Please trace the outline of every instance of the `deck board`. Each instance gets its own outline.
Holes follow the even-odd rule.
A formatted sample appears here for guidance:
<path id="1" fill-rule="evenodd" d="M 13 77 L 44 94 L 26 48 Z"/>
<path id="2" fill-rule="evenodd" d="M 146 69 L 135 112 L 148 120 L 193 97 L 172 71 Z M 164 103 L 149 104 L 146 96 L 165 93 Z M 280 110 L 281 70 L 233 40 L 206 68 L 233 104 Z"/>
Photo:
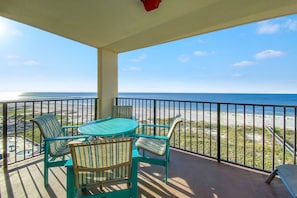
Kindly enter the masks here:
<path id="1" fill-rule="evenodd" d="M 217 162 L 203 157 L 174 150 L 172 150 L 171 156 L 171 160 L 169 164 L 169 174 L 168 185 L 162 182 L 164 172 L 164 168 L 159 166 L 142 163 L 140 165 L 138 176 L 139 197 L 143 198 L 158 197 L 178 197 L 217 198 L 235 198 L 239 197 L 244 198 L 263 198 L 261 197 L 269 198 L 290 197 L 290 195 L 285 187 L 282 183 L 279 178 L 275 178 L 269 186 L 265 181 L 267 174 L 262 173 L 244 168 Z M 46 189 L 43 185 L 43 158 L 41 156 L 12 165 L 10 165 L 7 172 L 1 169 L 0 184 L 1 198 L 12 197 L 53 197 L 62 198 L 66 197 L 66 169 L 62 167 L 51 168 L 49 172 L 49 185 Z"/>

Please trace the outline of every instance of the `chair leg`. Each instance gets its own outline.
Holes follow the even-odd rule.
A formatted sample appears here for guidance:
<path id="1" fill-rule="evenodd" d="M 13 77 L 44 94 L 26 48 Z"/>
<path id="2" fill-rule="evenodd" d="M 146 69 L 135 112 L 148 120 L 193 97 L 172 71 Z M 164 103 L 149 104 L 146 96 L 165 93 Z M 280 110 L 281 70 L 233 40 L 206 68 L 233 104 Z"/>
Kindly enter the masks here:
<path id="1" fill-rule="evenodd" d="M 47 186 L 48 184 L 48 167 L 49 169 L 48 164 L 49 156 L 48 158 L 49 148 L 49 144 L 46 140 L 45 144 L 45 148 L 44 159 L 44 186 Z"/>
<path id="2" fill-rule="evenodd" d="M 44 186 L 47 186 L 48 184 L 48 163 L 47 165 L 48 161 L 48 157 L 44 157 Z M 46 153 L 45 155 L 47 156 Z"/>
<path id="3" fill-rule="evenodd" d="M 166 162 L 165 169 L 165 182 L 167 185 L 168 181 L 168 162 Z"/>
<path id="4" fill-rule="evenodd" d="M 268 184 L 270 184 L 273 179 L 277 173 L 277 169 L 275 169 L 267 178 L 265 182 Z"/>
<path id="5" fill-rule="evenodd" d="M 170 151 L 168 146 L 167 149 L 165 159 L 165 182 L 167 185 L 168 181 L 167 182 L 168 179 L 168 166 L 170 155 Z"/>

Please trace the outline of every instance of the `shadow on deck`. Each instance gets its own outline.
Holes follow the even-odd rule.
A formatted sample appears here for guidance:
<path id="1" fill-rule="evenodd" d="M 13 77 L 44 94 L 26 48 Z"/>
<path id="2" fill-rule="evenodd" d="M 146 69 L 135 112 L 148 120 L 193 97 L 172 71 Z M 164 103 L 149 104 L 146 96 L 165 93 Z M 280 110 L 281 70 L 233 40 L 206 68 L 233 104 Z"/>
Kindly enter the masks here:
<path id="1" fill-rule="evenodd" d="M 267 174 L 254 171 L 240 167 L 217 162 L 209 159 L 175 150 L 172 150 L 169 168 L 169 173 L 168 186 L 162 182 L 164 167 L 152 166 L 141 162 L 138 177 L 139 197 L 186 197 L 209 198 L 257 198 L 281 198 L 291 197 L 279 178 L 275 178 L 269 186 L 265 181 Z M 46 189 L 43 185 L 43 156 L 39 156 L 10 166 L 7 172 L 1 169 L 0 188 L 2 198 L 9 197 L 66 197 L 66 169 L 63 167 L 50 169 L 49 174 L 49 185 Z"/>

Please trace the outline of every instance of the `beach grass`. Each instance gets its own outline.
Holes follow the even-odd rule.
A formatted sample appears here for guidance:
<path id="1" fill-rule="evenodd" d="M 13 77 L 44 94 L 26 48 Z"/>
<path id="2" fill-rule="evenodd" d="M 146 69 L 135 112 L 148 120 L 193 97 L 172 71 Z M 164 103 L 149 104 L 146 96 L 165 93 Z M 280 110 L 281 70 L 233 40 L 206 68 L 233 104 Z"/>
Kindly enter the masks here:
<path id="1" fill-rule="evenodd" d="M 261 127 L 237 125 L 232 127 L 224 125 L 220 125 L 220 139 L 218 139 L 218 128 L 216 124 L 211 124 L 205 121 L 201 121 L 197 122 L 193 121 L 187 121 L 177 128 L 171 141 L 171 146 L 184 150 L 210 157 L 217 159 L 219 155 L 220 161 L 228 161 L 250 167 L 263 170 L 273 170 L 278 165 L 285 163 L 294 163 L 294 159 L 296 156 L 291 152 L 281 143 L 276 141 L 274 136 L 266 129 Z M 282 137 L 286 134 L 286 142 L 292 145 L 294 144 L 294 130 L 288 130 L 285 131 L 280 128 L 275 128 L 275 133 Z M 166 133 L 166 129 L 158 129 L 155 135 L 163 135 Z M 158 123 L 161 124 L 168 123 L 168 119 L 164 120 L 158 119 Z M 152 135 L 154 131 L 152 127 L 146 131 Z M 218 142 L 220 142 L 220 152 L 218 155 Z"/>
<path id="2" fill-rule="evenodd" d="M 287 147 L 282 143 L 276 141 L 275 136 L 268 131 L 265 127 L 253 126 L 240 124 L 228 126 L 223 124 L 221 124 L 218 129 L 218 124 L 202 120 L 197 121 L 185 120 L 182 124 L 177 127 L 171 141 L 171 146 L 184 150 L 199 154 L 223 161 L 228 161 L 250 167 L 263 170 L 273 170 L 278 165 L 285 163 L 295 163 L 295 155 L 287 149 Z M 25 116 L 21 115 L 25 112 L 22 112 L 19 117 L 17 114 L 16 120 L 20 122 L 19 124 L 23 128 L 16 134 L 37 144 L 43 144 L 43 139 L 38 128 L 26 127 L 32 113 L 27 111 Z M 292 146 L 295 144 L 295 131 L 290 129 L 286 129 L 275 127 L 274 130 L 275 134 L 285 139 L 288 144 Z M 172 118 L 156 118 L 156 124 L 169 124 Z M 156 130 L 156 135 L 165 135 L 167 130 L 163 128 Z M 57 115 L 57 119 L 64 123 L 67 119 L 67 116 L 61 115 Z M 152 119 L 147 119 L 140 122 L 140 126 L 145 123 L 152 123 Z M 153 135 L 154 133 L 154 128 L 148 128 L 146 133 Z M 75 135 L 78 131 L 69 131 L 69 135 Z M 135 133 L 141 133 L 141 127 L 139 127 Z M 74 124 L 79 125 L 83 123 L 79 121 Z M 26 119 L 25 124 L 24 123 L 23 119 Z M 218 130 L 220 134 L 218 135 Z"/>

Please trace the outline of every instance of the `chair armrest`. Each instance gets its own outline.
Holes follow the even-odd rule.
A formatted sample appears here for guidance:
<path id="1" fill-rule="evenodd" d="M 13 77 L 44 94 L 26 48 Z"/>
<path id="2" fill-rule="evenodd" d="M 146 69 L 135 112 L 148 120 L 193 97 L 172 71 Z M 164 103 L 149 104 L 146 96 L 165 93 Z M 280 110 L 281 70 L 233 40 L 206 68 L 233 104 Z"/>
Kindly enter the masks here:
<path id="1" fill-rule="evenodd" d="M 141 134 L 135 134 L 134 136 L 137 138 L 141 137 L 155 139 L 168 140 L 170 139 L 166 136 L 156 136 Z"/>
<path id="2" fill-rule="evenodd" d="M 64 140 L 68 140 L 77 139 L 84 138 L 86 139 L 90 137 L 87 135 L 80 135 L 78 136 L 67 136 L 59 137 L 49 138 L 45 138 L 44 141 L 51 141 Z"/>
<path id="3" fill-rule="evenodd" d="M 61 127 L 65 137 L 66 135 L 67 137 L 67 129 L 79 128 L 78 127 L 80 126 L 63 126 Z"/>

